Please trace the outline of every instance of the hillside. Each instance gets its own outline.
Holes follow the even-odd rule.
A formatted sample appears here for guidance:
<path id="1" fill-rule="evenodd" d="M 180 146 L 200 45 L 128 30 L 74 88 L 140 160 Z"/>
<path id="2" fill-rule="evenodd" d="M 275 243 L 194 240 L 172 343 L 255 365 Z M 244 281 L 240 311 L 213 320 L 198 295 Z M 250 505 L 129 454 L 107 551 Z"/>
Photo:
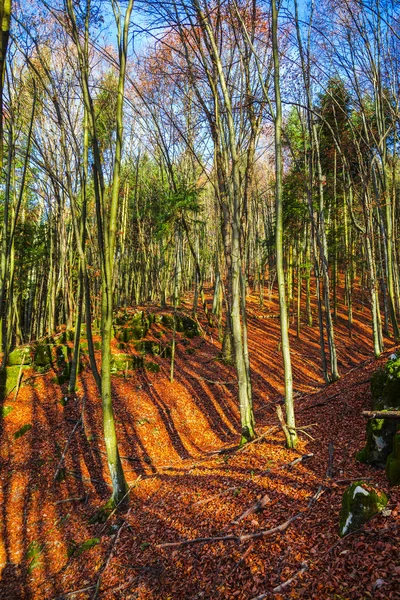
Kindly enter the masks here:
<path id="1" fill-rule="evenodd" d="M 368 310 L 358 303 L 351 338 L 344 317 L 340 313 L 336 330 L 341 380 L 328 386 L 321 380 L 316 328 L 303 327 L 300 340 L 296 338 L 294 322 L 291 332 L 297 415 L 301 442 L 297 450 L 288 452 L 275 413 L 275 405 L 282 400 L 282 371 L 279 344 L 279 324 L 275 300 L 261 309 L 255 296 L 249 299 L 249 326 L 257 431 L 261 439 L 237 451 L 239 419 L 236 402 L 234 368 L 217 361 L 220 346 L 215 333 L 202 322 L 202 335 L 177 334 L 175 382 L 169 383 L 169 360 L 165 355 L 172 334 L 167 317 L 151 319 L 142 348 L 132 341 L 122 342 L 119 334 L 113 343 L 113 353 L 138 357 L 140 369 L 122 368 L 113 378 L 114 403 L 121 454 L 130 489 L 129 506 L 102 524 L 89 522 L 108 497 L 108 473 L 102 436 L 101 407 L 85 354 L 76 397 L 69 397 L 58 379 L 61 366 L 53 356 L 52 367 L 43 373 L 26 368 L 16 399 L 14 390 L 4 399 L 1 426 L 1 498 L 0 561 L 3 567 L 0 598 L 123 598 L 158 599 L 235 598 L 246 600 L 254 597 L 322 599 L 400 598 L 400 490 L 389 486 L 384 472 L 356 462 L 354 457 L 365 441 L 365 421 L 360 412 L 370 407 L 369 377 L 393 350 L 387 340 L 387 351 L 378 362 L 372 359 Z M 363 529 L 340 540 L 338 533 L 338 518 L 342 494 L 349 480 L 366 479 L 390 495 L 388 510 L 368 523 Z M 170 547 L 162 545 L 197 538 L 236 537 L 249 535 L 248 539 L 227 539 Z M 330 442 L 334 448 L 331 478 L 327 476 Z M 143 306 L 143 314 L 162 315 L 162 311 Z M 59 332 L 54 338 L 55 348 L 68 336 Z M 281 525 L 281 530 L 264 534 Z"/>

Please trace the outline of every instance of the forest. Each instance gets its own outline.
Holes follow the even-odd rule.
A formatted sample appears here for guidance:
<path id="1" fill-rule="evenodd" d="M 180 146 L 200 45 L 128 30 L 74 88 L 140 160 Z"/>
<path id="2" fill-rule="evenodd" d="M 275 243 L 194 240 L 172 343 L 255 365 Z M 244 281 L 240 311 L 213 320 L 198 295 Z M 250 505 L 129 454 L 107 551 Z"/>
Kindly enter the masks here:
<path id="1" fill-rule="evenodd" d="M 293 599 L 337 600 L 400 599 L 400 2 L 391 0 L 0 0 L 0 599 L 280 600 Z"/>

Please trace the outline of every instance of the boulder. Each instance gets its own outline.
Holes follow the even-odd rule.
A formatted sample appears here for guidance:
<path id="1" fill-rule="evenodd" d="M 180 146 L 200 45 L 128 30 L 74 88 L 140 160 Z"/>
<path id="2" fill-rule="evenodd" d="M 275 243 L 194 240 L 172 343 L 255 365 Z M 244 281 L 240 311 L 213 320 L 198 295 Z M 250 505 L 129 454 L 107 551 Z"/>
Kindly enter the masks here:
<path id="1" fill-rule="evenodd" d="M 393 449 L 392 453 L 388 456 L 386 464 L 386 472 L 391 485 L 394 486 L 400 485 L 400 432 L 397 432 L 393 439 Z"/>
<path id="2" fill-rule="evenodd" d="M 46 368 L 50 366 L 52 362 L 52 346 L 45 342 L 37 342 L 34 347 L 34 366 L 40 369 Z"/>
<path id="3" fill-rule="evenodd" d="M 373 374 L 371 378 L 371 390 L 373 401 L 373 409 L 377 411 L 394 411 L 399 410 L 399 420 L 400 422 L 400 358 L 396 354 L 392 354 L 384 366 Z M 365 447 L 357 454 L 356 459 L 364 463 L 380 467 L 384 467 L 387 459 L 393 448 L 393 438 L 399 426 L 399 421 L 393 420 L 378 418 L 368 420 L 366 428 L 367 432 L 367 442 Z"/>
<path id="4" fill-rule="evenodd" d="M 126 369 L 131 370 L 141 368 L 144 366 L 144 361 L 142 357 L 132 355 L 122 354 L 117 354 L 111 356 L 111 373 L 116 374 L 125 372 Z"/>
<path id="5" fill-rule="evenodd" d="M 397 354 L 392 354 L 384 367 L 373 374 L 371 378 L 371 391 L 373 399 L 373 409 L 393 409 L 400 408 L 400 355 L 398 358 Z"/>
<path id="6" fill-rule="evenodd" d="M 382 511 L 386 507 L 388 500 L 387 496 L 382 492 L 371 486 L 361 481 L 352 484 L 345 490 L 342 501 L 342 507 L 340 513 L 339 535 L 342 537 L 353 531 L 358 529 L 375 515 Z"/>
<path id="7" fill-rule="evenodd" d="M 367 423 L 367 441 L 366 445 L 356 456 L 357 460 L 364 463 L 380 467 L 384 467 L 388 456 L 391 452 L 393 447 L 393 439 L 398 427 L 398 421 L 380 418 L 369 419 Z"/>
<path id="8" fill-rule="evenodd" d="M 14 349 L 9 355 L 7 362 L 8 366 L 14 366 L 23 364 L 26 365 L 30 365 L 32 362 L 31 354 L 31 350 L 29 346 L 23 346 Z"/>
<path id="9" fill-rule="evenodd" d="M 9 394 L 14 391 L 17 385 L 19 375 L 21 367 L 19 364 L 14 366 L 9 366 L 4 369 L 0 372 L 0 400 L 4 400 Z M 29 367 L 23 367 L 24 370 Z"/>

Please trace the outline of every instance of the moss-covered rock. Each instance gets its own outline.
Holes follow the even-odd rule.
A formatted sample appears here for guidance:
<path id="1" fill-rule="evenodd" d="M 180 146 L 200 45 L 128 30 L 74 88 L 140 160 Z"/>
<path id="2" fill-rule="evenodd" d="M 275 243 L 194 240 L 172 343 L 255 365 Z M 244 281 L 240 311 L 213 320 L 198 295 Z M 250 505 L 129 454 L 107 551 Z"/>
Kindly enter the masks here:
<path id="1" fill-rule="evenodd" d="M 375 401 L 379 401 L 382 397 L 384 388 L 387 380 L 387 375 L 382 367 L 375 372 L 371 375 L 370 385 L 372 396 L 374 403 L 374 409 L 375 407 Z"/>
<path id="2" fill-rule="evenodd" d="M 29 365 L 32 363 L 31 350 L 30 346 L 19 347 L 14 349 L 9 355 L 7 362 L 8 366 L 12 366 L 24 364 L 25 365 Z"/>
<path id="3" fill-rule="evenodd" d="M 391 453 L 393 445 L 393 437 L 395 434 L 399 423 L 395 420 L 381 419 L 369 419 L 367 425 L 367 442 L 365 447 L 356 455 L 356 459 L 361 462 L 375 466 L 384 467 L 388 456 Z M 400 420 L 400 412 L 399 417 Z"/>
<path id="4" fill-rule="evenodd" d="M 126 343 L 135 340 L 139 340 L 147 335 L 148 329 L 143 325 L 130 325 L 122 328 L 116 333 L 116 337 L 118 341 Z"/>
<path id="5" fill-rule="evenodd" d="M 21 369 L 20 365 L 16 365 L 7 367 L 0 372 L 0 400 L 4 400 L 12 391 L 14 391 L 17 385 L 19 374 Z"/>
<path id="6" fill-rule="evenodd" d="M 397 432 L 393 439 L 393 452 L 388 456 L 386 464 L 386 472 L 391 485 L 394 486 L 400 485 L 400 432 Z"/>
<path id="7" fill-rule="evenodd" d="M 373 399 L 373 405 L 374 409 L 379 409 L 400 408 L 400 357 L 393 353 L 382 369 L 380 369 L 371 376 L 371 391 Z"/>
<path id="8" fill-rule="evenodd" d="M 145 362 L 144 367 L 145 365 L 145 369 L 153 373 L 157 373 L 160 371 L 160 367 L 157 363 L 149 362 Z"/>
<path id="9" fill-rule="evenodd" d="M 116 374 L 125 372 L 125 370 L 132 370 L 144 367 L 144 359 L 138 356 L 123 354 L 116 354 L 111 357 L 111 373 Z"/>
<path id="10" fill-rule="evenodd" d="M 135 344 L 135 349 L 143 355 L 148 354 L 155 356 L 160 356 L 164 358 L 171 358 L 171 344 L 163 345 L 162 343 L 149 340 L 144 340 Z"/>
<path id="11" fill-rule="evenodd" d="M 339 535 L 342 537 L 353 531 L 358 529 L 370 519 L 384 509 L 388 501 L 387 497 L 384 493 L 361 481 L 359 481 L 350 485 L 345 491 L 342 500 L 342 507 L 340 513 Z"/>
<path id="12" fill-rule="evenodd" d="M 176 331 L 183 333 L 188 337 L 192 338 L 199 334 L 199 330 L 198 325 L 196 321 L 190 317 L 180 314 L 175 315 L 176 323 Z M 161 321 L 164 326 L 169 329 L 174 329 L 174 315 L 168 314 L 163 314 L 161 317 Z"/>
<path id="13" fill-rule="evenodd" d="M 49 367 L 52 363 L 52 347 L 50 344 L 43 342 L 37 342 L 34 347 L 34 360 L 33 360 L 35 368 L 39 367 L 41 369 Z"/>

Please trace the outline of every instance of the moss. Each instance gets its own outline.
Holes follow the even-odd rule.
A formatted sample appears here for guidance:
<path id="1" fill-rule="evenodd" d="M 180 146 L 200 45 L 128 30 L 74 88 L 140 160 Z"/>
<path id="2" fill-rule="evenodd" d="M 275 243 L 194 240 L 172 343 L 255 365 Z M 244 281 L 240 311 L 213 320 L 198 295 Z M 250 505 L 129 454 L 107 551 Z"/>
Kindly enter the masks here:
<path id="1" fill-rule="evenodd" d="M 49 367 L 52 362 L 52 358 L 51 347 L 49 344 L 41 342 L 35 345 L 34 354 L 34 367 Z"/>
<path id="2" fill-rule="evenodd" d="M 0 400 L 4 400 L 10 393 L 14 391 L 17 385 L 19 375 L 20 371 L 20 365 L 13 366 L 7 367 L 0 372 Z M 23 367 L 24 371 L 27 367 Z"/>
<path id="3" fill-rule="evenodd" d="M 392 453 L 388 456 L 386 464 L 386 472 L 391 485 L 394 486 L 400 485 L 400 432 L 397 432 L 393 439 L 393 449 Z"/>
<path id="4" fill-rule="evenodd" d="M 370 384 L 371 391 L 373 400 L 378 400 L 382 398 L 383 392 L 387 379 L 387 375 L 382 367 L 374 373 L 371 377 Z"/>
<path id="5" fill-rule="evenodd" d="M 143 338 L 148 333 L 148 329 L 142 325 L 134 325 L 132 326 L 127 326 L 119 330 L 116 335 L 117 340 L 121 342 L 129 342 L 133 340 L 139 340 Z"/>
<path id="6" fill-rule="evenodd" d="M 352 483 L 345 491 L 342 500 L 342 505 L 340 513 L 339 534 L 342 537 L 347 534 L 358 529 L 371 518 L 385 508 L 389 499 L 384 493 L 361 481 Z"/>
<path id="7" fill-rule="evenodd" d="M 14 439 L 16 440 L 23 436 L 23 435 L 32 429 L 32 424 L 25 424 L 16 432 L 14 434 Z"/>
<path id="8" fill-rule="evenodd" d="M 6 417 L 12 412 L 13 408 L 12 406 L 3 406 L 1 409 L 1 417 L 4 418 Z"/>
<path id="9" fill-rule="evenodd" d="M 190 317 L 183 315 L 179 314 L 175 316 L 176 320 L 176 331 L 184 333 L 187 337 L 192 338 L 199 334 L 199 329 L 196 321 Z M 174 329 L 174 315 L 162 314 L 161 321 L 164 326 L 169 329 Z"/>
<path id="10" fill-rule="evenodd" d="M 131 370 L 135 369 L 142 368 L 144 364 L 144 361 L 142 357 L 124 354 L 118 354 L 112 356 L 111 361 L 111 373 L 117 374 L 125 371 L 126 369 Z"/>
<path id="11" fill-rule="evenodd" d="M 159 342 L 155 342 L 147 340 L 145 340 L 135 344 L 135 349 L 139 352 L 143 354 L 159 355 L 162 351 L 162 346 Z"/>
<path id="12" fill-rule="evenodd" d="M 146 369 L 147 370 L 153 373 L 158 373 L 160 370 L 160 366 L 156 363 L 150 362 L 146 362 L 144 365 Z"/>
<path id="13" fill-rule="evenodd" d="M 15 348 L 9 355 L 7 364 L 10 366 L 21 365 L 21 364 L 30 365 L 32 362 L 31 354 L 31 350 L 29 346 Z"/>
<path id="14" fill-rule="evenodd" d="M 393 438 L 396 432 L 398 426 L 398 422 L 394 420 L 384 419 L 369 419 L 367 425 L 367 442 L 365 448 L 356 455 L 356 459 L 360 462 L 380 467 L 384 467 L 388 456 L 392 450 Z"/>

